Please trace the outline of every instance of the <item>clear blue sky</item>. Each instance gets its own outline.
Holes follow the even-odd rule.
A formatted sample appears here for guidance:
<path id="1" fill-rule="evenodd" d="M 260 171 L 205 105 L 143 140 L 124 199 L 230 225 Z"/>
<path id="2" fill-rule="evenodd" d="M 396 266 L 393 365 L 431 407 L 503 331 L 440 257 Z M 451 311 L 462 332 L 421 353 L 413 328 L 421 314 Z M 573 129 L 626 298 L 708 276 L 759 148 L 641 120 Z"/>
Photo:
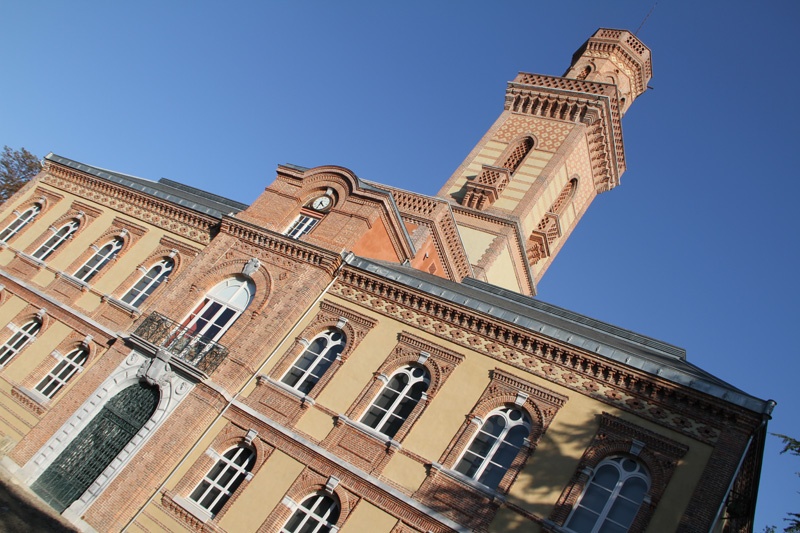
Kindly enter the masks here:
<path id="1" fill-rule="evenodd" d="M 278 163 L 345 165 L 363 178 L 426 193 L 437 191 L 502 109 L 505 85 L 519 70 L 561 76 L 573 53 L 599 26 L 636 30 L 653 5 L 650 1 L 402 2 L 53 2 L 5 0 L 0 13 L 3 80 L 0 84 L 0 145 L 23 146 L 41 156 L 51 152 L 90 164 L 151 179 L 167 177 L 248 203 L 272 180 Z M 689 360 L 754 395 L 779 402 L 769 430 L 800 437 L 797 324 L 800 295 L 797 270 L 800 235 L 798 160 L 797 49 L 800 3 L 788 0 L 711 2 L 662 0 L 637 35 L 653 50 L 653 88 L 637 100 L 623 121 L 628 168 L 620 187 L 598 198 L 539 286 L 540 299 L 685 347 Z M 778 455 L 779 441 L 771 437 L 767 446 L 756 525 L 780 524 L 787 511 L 800 512 L 800 460 Z"/>

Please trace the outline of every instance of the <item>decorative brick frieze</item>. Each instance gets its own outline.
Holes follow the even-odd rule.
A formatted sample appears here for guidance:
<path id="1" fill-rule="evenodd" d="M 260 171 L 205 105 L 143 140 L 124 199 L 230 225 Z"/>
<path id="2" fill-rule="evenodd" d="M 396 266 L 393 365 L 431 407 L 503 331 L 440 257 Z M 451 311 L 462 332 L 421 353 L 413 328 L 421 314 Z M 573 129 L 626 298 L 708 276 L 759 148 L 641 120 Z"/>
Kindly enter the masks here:
<path id="1" fill-rule="evenodd" d="M 554 507 L 549 519 L 553 523 L 560 526 L 564 524 L 573 508 L 578 501 L 598 464 L 605 459 L 617 455 L 625 455 L 635 457 L 645 465 L 650 476 L 650 484 L 647 496 L 641 506 L 631 526 L 631 531 L 644 531 L 663 494 L 678 463 L 688 450 L 687 446 L 644 428 L 606 413 L 597 416 L 599 425 L 598 430 L 582 457 L 570 481 Z"/>
<path id="2" fill-rule="evenodd" d="M 42 181 L 57 188 L 93 201 L 199 243 L 206 244 L 210 242 L 212 230 L 219 224 L 217 219 L 134 190 L 60 165 L 52 161 L 45 161 L 45 172 Z"/>
<path id="3" fill-rule="evenodd" d="M 434 298 L 412 288 L 398 286 L 382 278 L 355 269 L 345 268 L 331 289 L 332 293 L 382 314 L 526 371 L 600 401 L 710 444 L 715 442 L 723 427 L 754 418 L 751 412 L 701 393 L 677 387 L 659 379 L 601 357 L 541 336 L 535 333 Z"/>

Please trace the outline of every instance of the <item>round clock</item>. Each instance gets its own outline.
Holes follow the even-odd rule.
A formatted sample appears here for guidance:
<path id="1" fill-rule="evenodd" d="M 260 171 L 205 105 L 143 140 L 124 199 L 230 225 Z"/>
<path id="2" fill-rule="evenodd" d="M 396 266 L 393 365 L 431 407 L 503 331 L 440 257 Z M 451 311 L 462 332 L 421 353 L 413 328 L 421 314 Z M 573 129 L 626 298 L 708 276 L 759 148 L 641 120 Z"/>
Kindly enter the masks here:
<path id="1" fill-rule="evenodd" d="M 320 196 L 312 201 L 311 206 L 314 210 L 321 211 L 328 209 L 331 205 L 332 201 L 329 196 Z"/>

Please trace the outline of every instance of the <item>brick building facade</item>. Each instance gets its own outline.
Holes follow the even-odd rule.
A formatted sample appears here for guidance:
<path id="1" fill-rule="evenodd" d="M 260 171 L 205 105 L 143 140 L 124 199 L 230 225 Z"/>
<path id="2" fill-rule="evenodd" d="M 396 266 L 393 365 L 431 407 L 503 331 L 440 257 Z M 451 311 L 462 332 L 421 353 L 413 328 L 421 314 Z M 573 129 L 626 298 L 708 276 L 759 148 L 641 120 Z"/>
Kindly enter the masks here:
<path id="1" fill-rule="evenodd" d="M 751 529 L 767 420 L 775 403 L 752 397 L 689 363 L 682 349 L 533 299 L 537 283 L 596 196 L 617 186 L 626 166 L 620 121 L 651 76 L 650 51 L 628 31 L 600 29 L 579 49 L 564 77 L 520 73 L 507 87 L 505 109 L 434 198 L 362 180 L 346 168 L 279 166 L 275 180 L 252 204 L 242 204 L 167 180 L 154 182 L 97 168 L 51 154 L 45 158 L 42 172 L 7 202 L 0 213 L 0 430 L 4 466 L 79 528 L 89 531 L 492 531 L 745 531 Z"/>

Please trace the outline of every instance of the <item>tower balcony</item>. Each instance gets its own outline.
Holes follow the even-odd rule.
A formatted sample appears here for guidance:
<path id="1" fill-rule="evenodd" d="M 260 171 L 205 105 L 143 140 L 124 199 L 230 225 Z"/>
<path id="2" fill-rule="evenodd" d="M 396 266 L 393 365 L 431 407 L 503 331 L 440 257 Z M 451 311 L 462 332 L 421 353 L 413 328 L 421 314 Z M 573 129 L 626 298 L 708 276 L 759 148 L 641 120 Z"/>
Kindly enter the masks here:
<path id="1" fill-rule="evenodd" d="M 196 335 L 194 331 L 157 312 L 153 312 L 140 322 L 129 338 L 138 348 L 142 349 L 200 380 L 204 379 L 211 375 L 228 355 L 228 348 L 205 336 Z"/>

